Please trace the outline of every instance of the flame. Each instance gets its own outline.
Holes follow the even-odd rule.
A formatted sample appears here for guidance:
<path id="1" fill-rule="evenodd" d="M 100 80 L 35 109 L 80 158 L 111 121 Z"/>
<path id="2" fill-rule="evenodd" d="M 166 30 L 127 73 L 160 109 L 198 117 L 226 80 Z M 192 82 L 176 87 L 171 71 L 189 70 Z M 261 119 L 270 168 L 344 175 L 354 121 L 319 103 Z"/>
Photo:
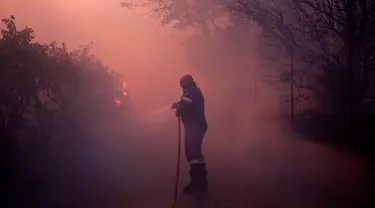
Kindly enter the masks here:
<path id="1" fill-rule="evenodd" d="M 124 81 L 122 81 L 122 89 L 125 90 L 127 86 L 127 83 Z"/>
<path id="2" fill-rule="evenodd" d="M 114 103 L 117 107 L 118 106 L 121 104 L 121 100 L 117 98 L 114 99 Z"/>
<path id="3" fill-rule="evenodd" d="M 121 82 L 122 87 L 121 91 L 122 89 L 122 94 L 125 96 L 127 96 L 127 89 L 126 91 L 127 83 L 124 81 Z"/>
<path id="4" fill-rule="evenodd" d="M 127 96 L 127 90 L 126 92 L 127 83 L 124 81 L 122 81 L 122 94 L 125 96 Z"/>

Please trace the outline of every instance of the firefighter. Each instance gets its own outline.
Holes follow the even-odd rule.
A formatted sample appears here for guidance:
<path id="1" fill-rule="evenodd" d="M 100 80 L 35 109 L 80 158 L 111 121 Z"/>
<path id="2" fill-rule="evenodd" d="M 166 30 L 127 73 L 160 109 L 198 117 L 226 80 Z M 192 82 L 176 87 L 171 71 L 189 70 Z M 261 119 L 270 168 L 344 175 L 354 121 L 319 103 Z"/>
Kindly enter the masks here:
<path id="1" fill-rule="evenodd" d="M 189 173 L 192 181 L 183 189 L 184 194 L 202 193 L 206 193 L 208 188 L 206 165 L 202 151 L 202 142 L 208 127 L 205 116 L 204 99 L 202 92 L 197 86 L 191 75 L 184 75 L 180 80 L 180 86 L 182 89 L 182 93 L 181 100 L 173 104 L 171 108 L 176 110 L 176 116 L 181 118 L 185 131 L 185 152 L 187 160 L 190 166 L 190 170 Z"/>

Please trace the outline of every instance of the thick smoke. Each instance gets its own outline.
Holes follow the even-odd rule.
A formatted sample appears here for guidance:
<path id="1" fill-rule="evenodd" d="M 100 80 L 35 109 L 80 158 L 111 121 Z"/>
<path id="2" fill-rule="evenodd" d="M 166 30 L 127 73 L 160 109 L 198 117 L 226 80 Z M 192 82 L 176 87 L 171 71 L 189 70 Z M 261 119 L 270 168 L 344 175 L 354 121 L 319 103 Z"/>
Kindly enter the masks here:
<path id="1" fill-rule="evenodd" d="M 155 19 L 128 11 L 120 7 L 118 3 L 104 0 L 87 1 L 60 0 L 56 1 L 40 0 L 36 1 L 7 0 L 0 2 L 1 16 L 6 17 L 13 13 L 20 27 L 29 26 L 35 30 L 36 40 L 42 42 L 57 40 L 67 43 L 70 48 L 93 41 L 92 53 L 111 69 L 125 76 L 135 116 L 125 118 L 100 111 L 84 123 L 86 129 L 84 141 L 71 146 L 72 139 L 79 138 L 80 126 L 57 134 L 50 151 L 56 162 L 50 181 L 39 182 L 48 184 L 46 188 L 30 197 L 39 200 L 40 207 L 98 207 L 167 207 L 171 205 L 175 174 L 178 122 L 170 105 L 179 98 L 179 78 L 186 73 L 192 74 L 205 96 L 207 116 L 209 128 L 203 145 L 207 160 L 212 200 L 217 206 L 236 207 L 351 207 L 360 207 L 361 195 L 364 191 L 361 177 L 366 167 L 363 160 L 307 141 L 297 139 L 298 135 L 291 133 L 287 120 L 278 117 L 288 113 L 287 95 L 288 85 L 278 83 L 274 66 L 264 65 L 264 57 L 268 51 L 260 42 L 259 31 L 249 26 L 247 22 L 216 31 L 208 38 L 198 35 L 185 35 L 167 26 L 161 27 Z M 188 182 L 187 165 L 182 155 L 181 184 Z M 181 195 L 180 200 L 181 207 L 188 207 L 192 201 Z"/>

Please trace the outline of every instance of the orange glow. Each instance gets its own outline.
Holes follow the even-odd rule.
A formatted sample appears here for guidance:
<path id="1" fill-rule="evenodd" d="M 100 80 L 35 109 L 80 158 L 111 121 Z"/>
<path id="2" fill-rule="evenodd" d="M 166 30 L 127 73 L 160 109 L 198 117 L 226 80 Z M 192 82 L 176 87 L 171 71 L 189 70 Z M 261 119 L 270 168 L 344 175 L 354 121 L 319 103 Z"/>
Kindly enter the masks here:
<path id="1" fill-rule="evenodd" d="M 126 92 L 127 83 L 124 81 L 122 81 L 122 94 L 125 96 L 127 96 L 127 90 Z"/>
<path id="2" fill-rule="evenodd" d="M 127 86 L 127 83 L 124 81 L 122 81 L 122 89 L 125 90 Z"/>
<path id="3" fill-rule="evenodd" d="M 121 104 L 121 100 L 116 98 L 115 100 L 114 98 L 114 103 L 117 107 L 118 106 Z"/>

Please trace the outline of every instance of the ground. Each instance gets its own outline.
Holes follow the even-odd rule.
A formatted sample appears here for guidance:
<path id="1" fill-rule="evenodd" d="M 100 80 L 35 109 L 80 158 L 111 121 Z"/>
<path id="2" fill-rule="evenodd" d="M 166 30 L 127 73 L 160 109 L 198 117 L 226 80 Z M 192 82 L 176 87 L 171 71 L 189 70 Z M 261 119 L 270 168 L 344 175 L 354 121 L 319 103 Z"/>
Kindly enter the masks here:
<path id="1" fill-rule="evenodd" d="M 238 115 L 226 116 L 224 120 L 208 114 L 209 127 L 204 144 L 210 187 L 210 194 L 207 200 L 199 200 L 181 194 L 182 186 L 188 182 L 187 165 L 182 155 L 181 165 L 180 191 L 177 208 L 209 207 L 216 208 L 274 208 L 284 207 L 297 208 L 329 208 L 333 207 L 346 208 L 372 207 L 365 205 L 365 199 L 369 199 L 374 175 L 365 159 L 318 144 L 303 140 L 272 120 L 261 116 L 254 117 L 243 113 Z M 47 197 L 54 207 L 100 207 L 115 208 L 122 207 L 143 208 L 156 207 L 154 208 L 172 207 L 176 167 L 177 133 L 177 121 L 172 112 L 162 112 L 164 113 L 137 115 L 137 122 L 130 125 L 126 121 L 115 124 L 103 120 L 99 127 L 93 129 L 102 129 L 94 134 L 98 139 L 85 146 L 78 156 L 65 151 L 65 160 L 74 161 L 74 169 L 60 164 L 60 170 L 55 169 L 58 174 L 50 179 Z M 116 134 L 113 128 L 120 129 Z"/>
<path id="2" fill-rule="evenodd" d="M 195 207 L 211 207 L 224 208 L 257 207 L 261 208 L 272 207 L 289 207 L 293 208 L 322 207 L 365 207 L 365 198 L 371 173 L 368 169 L 368 165 L 364 159 L 318 144 L 302 140 L 271 120 L 263 118 L 252 119 L 247 115 L 233 117 L 231 126 L 227 121 L 211 120 L 204 145 L 209 174 L 210 188 L 210 198 L 204 202 L 180 194 L 178 200 L 178 207 L 182 208 Z M 169 121 L 153 123 L 157 126 L 147 128 L 147 136 L 140 138 L 135 159 L 139 163 L 134 165 L 136 174 L 134 192 L 130 192 L 129 207 L 171 207 L 175 174 L 177 135 L 177 120 L 171 117 Z M 182 158 L 181 186 L 188 182 L 187 167 L 184 156 Z"/>

